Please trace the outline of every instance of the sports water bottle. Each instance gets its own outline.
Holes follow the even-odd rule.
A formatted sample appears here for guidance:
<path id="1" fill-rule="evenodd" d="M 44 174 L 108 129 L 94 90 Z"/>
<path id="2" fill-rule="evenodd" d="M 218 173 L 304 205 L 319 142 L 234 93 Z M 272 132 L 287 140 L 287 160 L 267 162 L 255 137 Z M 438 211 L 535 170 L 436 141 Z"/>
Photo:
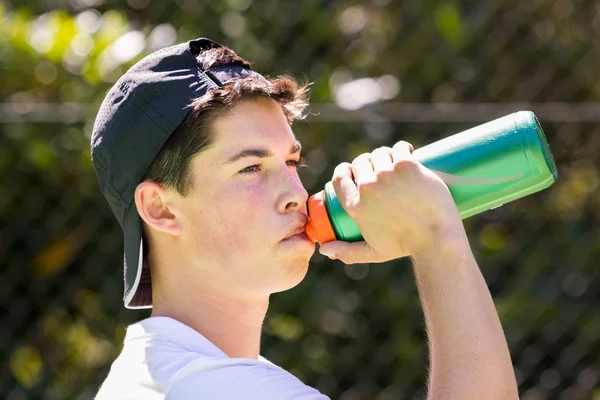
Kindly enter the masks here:
<path id="1" fill-rule="evenodd" d="M 520 111 L 467 130 L 418 149 L 412 153 L 417 161 L 438 175 L 447 185 L 463 219 L 544 189 L 553 184 L 557 178 L 556 165 L 539 122 L 533 113 L 528 111 Z M 307 206 L 310 221 L 306 224 L 306 233 L 310 239 L 321 244 L 334 240 L 341 240 L 350 242 L 363 240 L 357 224 L 351 219 L 340 204 L 331 182 L 327 182 L 323 191 L 310 197 Z"/>

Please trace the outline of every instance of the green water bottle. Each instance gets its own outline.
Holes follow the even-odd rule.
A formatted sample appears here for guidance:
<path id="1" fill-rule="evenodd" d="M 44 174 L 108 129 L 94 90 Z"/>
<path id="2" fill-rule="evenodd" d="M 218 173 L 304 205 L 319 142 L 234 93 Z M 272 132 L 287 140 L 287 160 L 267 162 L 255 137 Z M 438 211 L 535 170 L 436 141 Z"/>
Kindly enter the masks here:
<path id="1" fill-rule="evenodd" d="M 557 180 L 556 165 L 541 126 L 534 114 L 528 111 L 520 111 L 467 130 L 413 151 L 415 159 L 438 175 L 447 185 L 463 219 L 547 188 Z M 309 221 L 306 226 L 306 233 L 310 239 L 321 244 L 334 240 L 353 241 L 363 240 L 357 224 L 350 218 L 341 205 L 334 190 L 332 183 L 328 182 L 325 186 L 324 190 L 310 197 L 307 206 Z"/>

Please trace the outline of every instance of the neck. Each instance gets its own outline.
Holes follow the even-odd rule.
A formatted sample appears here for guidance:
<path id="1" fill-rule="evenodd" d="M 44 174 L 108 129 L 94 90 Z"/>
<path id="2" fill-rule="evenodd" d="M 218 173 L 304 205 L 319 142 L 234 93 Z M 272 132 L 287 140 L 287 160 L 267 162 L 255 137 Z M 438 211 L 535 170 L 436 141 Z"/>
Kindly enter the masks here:
<path id="1" fill-rule="evenodd" d="M 266 314 L 269 300 L 268 296 L 257 298 L 243 297 L 232 293 L 231 289 L 213 286 L 205 284 L 206 280 L 183 277 L 171 280 L 173 286 L 163 280 L 157 285 L 153 275 L 153 307 L 152 316 L 163 316 L 172 318 L 183 323 L 199 332 L 231 358 L 245 358 L 258 359 L 260 351 L 260 341 L 262 324 Z"/>

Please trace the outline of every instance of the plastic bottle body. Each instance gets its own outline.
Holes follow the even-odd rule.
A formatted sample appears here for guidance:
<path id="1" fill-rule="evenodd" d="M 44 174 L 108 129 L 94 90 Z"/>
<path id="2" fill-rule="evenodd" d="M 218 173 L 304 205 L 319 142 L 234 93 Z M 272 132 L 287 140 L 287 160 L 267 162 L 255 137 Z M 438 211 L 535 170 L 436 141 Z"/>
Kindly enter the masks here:
<path id="1" fill-rule="evenodd" d="M 522 111 L 489 122 L 446 138 L 416 150 L 412 153 L 416 160 L 439 175 L 448 187 L 463 219 L 539 191 L 552 185 L 557 178 L 556 166 L 540 124 L 532 112 Z M 337 197 L 330 181 L 325 186 L 325 190 L 313 197 L 322 198 L 321 204 L 325 207 L 330 225 L 337 239 L 347 241 L 360 241 L 362 237 L 356 223 L 346 214 Z M 316 241 L 324 244 L 322 224 L 307 226 L 307 232 Z M 311 199 L 308 206 L 309 216 L 316 212 L 315 199 Z"/>

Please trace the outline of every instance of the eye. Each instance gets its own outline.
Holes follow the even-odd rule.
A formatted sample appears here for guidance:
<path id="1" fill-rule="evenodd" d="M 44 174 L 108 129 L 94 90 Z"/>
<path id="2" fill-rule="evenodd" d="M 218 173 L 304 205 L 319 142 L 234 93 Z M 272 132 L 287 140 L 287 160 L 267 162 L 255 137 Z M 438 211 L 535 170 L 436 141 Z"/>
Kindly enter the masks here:
<path id="1" fill-rule="evenodd" d="M 304 157 L 301 157 L 297 160 L 290 160 L 286 163 L 288 163 L 288 165 L 298 168 L 304 167 L 307 165 Z"/>
<path id="2" fill-rule="evenodd" d="M 258 172 L 261 170 L 261 166 L 260 164 L 256 164 L 245 168 L 239 171 L 240 174 L 246 174 L 251 173 Z"/>

